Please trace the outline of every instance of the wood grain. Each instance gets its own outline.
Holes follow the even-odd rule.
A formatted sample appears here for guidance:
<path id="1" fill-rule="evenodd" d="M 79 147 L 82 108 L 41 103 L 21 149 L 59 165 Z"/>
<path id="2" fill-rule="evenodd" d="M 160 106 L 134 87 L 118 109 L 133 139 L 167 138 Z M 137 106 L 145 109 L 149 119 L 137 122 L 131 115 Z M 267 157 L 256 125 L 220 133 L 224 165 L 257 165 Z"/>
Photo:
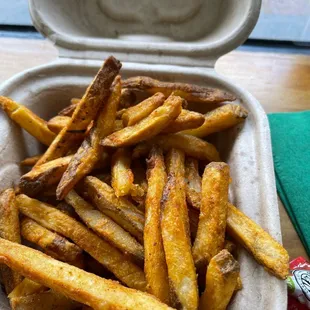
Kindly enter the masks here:
<path id="1" fill-rule="evenodd" d="M 260 102 L 267 113 L 272 112 L 297 111 L 310 109 L 310 56 L 291 54 L 284 54 L 245 52 L 234 51 L 218 59 L 216 66 L 216 70 L 252 93 Z M 35 66 L 50 62 L 56 59 L 58 54 L 56 49 L 50 42 L 40 40 L 16 39 L 0 38 L 0 83 L 17 73 Z M 281 202 L 279 201 L 283 242 L 289 253 L 291 258 L 294 258 L 301 255 L 307 257 L 306 253 Z"/>

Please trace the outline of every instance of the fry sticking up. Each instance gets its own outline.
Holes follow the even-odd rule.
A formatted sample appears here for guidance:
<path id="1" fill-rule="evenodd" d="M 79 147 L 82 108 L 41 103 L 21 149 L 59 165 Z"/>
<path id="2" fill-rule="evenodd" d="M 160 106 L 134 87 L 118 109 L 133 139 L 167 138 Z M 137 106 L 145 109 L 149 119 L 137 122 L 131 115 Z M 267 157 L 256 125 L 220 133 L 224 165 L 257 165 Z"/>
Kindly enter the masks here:
<path id="1" fill-rule="evenodd" d="M 185 168 L 186 190 L 186 195 L 187 203 L 191 206 L 197 209 L 200 209 L 201 199 L 201 178 L 199 174 L 198 167 L 198 162 L 195 158 L 187 157 L 185 163 Z"/>

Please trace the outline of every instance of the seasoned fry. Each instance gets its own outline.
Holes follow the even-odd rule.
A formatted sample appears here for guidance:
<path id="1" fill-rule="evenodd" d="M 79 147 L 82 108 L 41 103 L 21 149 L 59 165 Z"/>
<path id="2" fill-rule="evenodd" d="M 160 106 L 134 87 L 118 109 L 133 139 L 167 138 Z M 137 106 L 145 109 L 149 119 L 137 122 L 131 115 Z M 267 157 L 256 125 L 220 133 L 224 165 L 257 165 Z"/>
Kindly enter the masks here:
<path id="1" fill-rule="evenodd" d="M 134 104 L 136 100 L 136 96 L 135 94 L 132 90 L 124 88 L 123 87 L 120 100 L 119 107 L 123 109 L 126 108 L 130 107 L 130 106 L 134 105 Z"/>
<path id="2" fill-rule="evenodd" d="M 202 138 L 210 134 L 221 131 L 236 125 L 242 122 L 246 119 L 248 115 L 248 111 L 240 105 L 228 104 L 217 108 L 205 114 L 204 119 L 204 123 L 198 128 L 184 131 L 182 133 L 196 136 Z"/>
<path id="3" fill-rule="evenodd" d="M 115 151 L 112 157 L 111 170 L 112 182 L 112 186 L 114 190 L 117 197 L 124 196 L 129 194 L 134 180 L 134 176 L 130 168 L 131 162 L 131 153 L 129 149 L 124 148 L 120 148 Z"/>
<path id="4" fill-rule="evenodd" d="M 35 199 L 31 199 L 25 195 L 18 195 L 16 198 L 16 203 L 20 211 L 20 212 L 36 221 L 43 226 L 56 232 L 70 239 L 102 264 L 108 269 L 115 274 L 115 276 L 129 286 L 141 290 L 145 290 L 145 279 L 143 271 L 133 263 L 125 255 L 105 241 L 101 239 L 96 235 L 90 231 L 82 224 L 60 211 L 50 206 Z"/>
<path id="5" fill-rule="evenodd" d="M 22 192 L 30 196 L 33 196 L 37 194 L 52 185 L 58 183 L 69 164 L 70 160 L 72 159 L 72 155 L 67 156 L 59 158 L 51 161 L 39 166 L 25 174 L 20 179 L 19 185 Z"/>
<path id="6" fill-rule="evenodd" d="M 65 107 L 65 108 L 58 112 L 58 115 L 61 116 L 66 116 L 71 117 L 73 114 L 80 100 L 81 99 L 76 98 L 72 98 L 71 100 L 71 104 Z"/>
<path id="7" fill-rule="evenodd" d="M 163 246 L 163 242 L 161 234 L 160 221 L 161 211 L 160 203 L 167 177 L 162 150 L 155 147 L 151 150 L 147 164 L 148 166 L 147 174 L 148 184 L 148 189 L 145 204 L 145 217 L 144 238 L 145 260 L 144 269 L 147 282 L 147 290 L 163 302 L 170 305 L 170 290 L 167 266 L 165 258 L 165 254 Z"/>
<path id="8" fill-rule="evenodd" d="M 187 157 L 185 163 L 185 168 L 186 190 L 186 195 L 187 203 L 191 206 L 197 209 L 200 209 L 201 199 L 201 178 L 199 174 L 198 167 L 198 162 L 195 158 Z"/>
<path id="9" fill-rule="evenodd" d="M 227 250 L 223 250 L 212 258 L 208 267 L 206 277 L 206 289 L 201 297 L 200 301 L 200 305 L 199 309 L 206 310 L 225 310 L 228 305 L 231 298 L 234 292 L 239 274 L 239 264 Z"/>
<path id="10" fill-rule="evenodd" d="M 99 162 L 102 151 L 102 148 L 99 144 L 101 140 L 112 132 L 113 132 L 116 113 L 121 93 L 121 89 L 120 76 L 116 77 L 113 89 L 107 103 L 103 108 L 98 117 L 93 128 L 83 142 L 76 154 L 74 155 L 62 177 L 56 191 L 56 195 L 59 200 L 62 200 L 71 189 L 86 175 L 91 172 L 95 165 Z"/>
<path id="11" fill-rule="evenodd" d="M 19 220 L 18 209 L 15 203 L 15 194 L 14 189 L 10 188 L 1 193 L 0 198 L 0 237 L 13 242 L 17 243 L 21 243 L 20 231 Z M 0 265 L 0 276 L 6 292 L 8 294 L 22 281 L 22 277 L 17 273 L 8 267 L 4 265 Z"/>
<path id="12" fill-rule="evenodd" d="M 143 241 L 144 218 L 144 214 L 139 210 L 125 198 L 121 197 L 117 198 L 113 190 L 110 186 L 96 178 L 91 176 L 85 178 L 83 185 L 89 195 L 89 197 L 92 202 L 99 210 L 112 219 L 118 224 L 131 234 L 136 237 L 138 241 L 142 243 Z"/>
<path id="13" fill-rule="evenodd" d="M 188 222 L 185 192 L 184 171 L 184 153 L 176 149 L 172 149 L 167 156 L 168 176 L 168 180 L 165 186 L 161 203 L 162 211 L 161 226 L 163 242 L 167 265 L 169 278 L 178 300 L 181 304 L 183 309 L 197 309 L 198 305 L 198 290 L 196 276 L 196 272 L 191 251 L 191 245 L 188 233 Z"/>
<path id="14" fill-rule="evenodd" d="M 182 131 L 187 129 L 191 129 L 196 128 L 200 126 L 204 123 L 204 117 L 202 114 L 184 109 L 183 108 L 179 116 L 166 127 L 162 132 L 165 133 L 174 133 Z"/>
<path id="15" fill-rule="evenodd" d="M 137 123 L 154 111 L 157 108 L 163 104 L 165 100 L 165 96 L 161 93 L 157 93 L 152 96 L 148 98 L 136 105 L 128 108 L 122 115 L 122 118 L 124 126 L 131 126 Z"/>
<path id="16" fill-rule="evenodd" d="M 133 158 L 138 158 L 148 153 L 152 144 L 156 144 L 162 148 L 166 151 L 172 148 L 176 148 L 181 150 L 187 155 L 193 157 L 197 159 L 211 161 L 220 161 L 219 154 L 214 145 L 203 140 L 190 135 L 185 135 L 177 133 L 175 134 L 171 134 L 159 135 L 151 139 L 136 146 L 133 152 Z"/>
<path id="17" fill-rule="evenodd" d="M 229 180 L 230 180 L 229 167 L 226 163 L 219 163 L 211 162 L 205 169 L 202 180 L 202 194 L 197 235 L 193 247 L 193 255 L 196 267 L 202 267 L 209 263 L 212 257 L 219 253 L 224 247 L 226 226 Z"/>
<path id="18" fill-rule="evenodd" d="M 234 206 L 228 203 L 227 226 L 228 233 L 251 253 L 258 263 L 264 266 L 266 270 L 284 280 L 288 276 L 289 268 L 288 262 L 289 260 L 289 256 L 286 250 L 264 230 Z"/>
<path id="19" fill-rule="evenodd" d="M 23 166 L 34 166 L 40 158 L 41 158 L 42 154 L 38 154 L 40 155 L 36 155 L 31 157 L 26 158 L 20 162 L 20 165 Z"/>
<path id="20" fill-rule="evenodd" d="M 0 106 L 7 114 L 11 119 L 42 143 L 46 145 L 50 145 L 56 136 L 47 126 L 46 122 L 24 106 L 6 97 L 0 96 Z"/>
<path id="21" fill-rule="evenodd" d="M 176 95 L 180 96 L 188 101 L 196 102 L 201 103 L 219 103 L 225 101 L 233 101 L 237 98 L 235 96 L 223 90 L 210 88 L 194 85 L 182 83 L 178 83 L 164 82 L 153 79 L 149 77 L 143 76 L 136 76 L 138 77 L 133 77 L 123 80 L 123 86 L 130 89 L 147 91 L 148 93 L 153 94 L 157 92 L 162 92 L 167 98 L 172 92 Z"/>
<path id="22" fill-rule="evenodd" d="M 114 245 L 123 252 L 131 255 L 139 262 L 143 262 L 144 258 L 144 253 L 143 246 L 136 241 L 132 236 L 121 227 L 108 217 L 93 207 L 83 199 L 72 189 L 65 198 L 66 202 L 73 206 L 76 212 L 89 228 L 93 229 L 98 235 L 102 237 L 109 242 Z"/>
<path id="23" fill-rule="evenodd" d="M 65 238 L 45 228 L 36 222 L 28 218 L 24 218 L 21 222 L 21 234 L 23 238 L 41 247 L 45 253 L 51 256 L 56 259 L 66 262 L 70 263 L 75 260 L 82 255 L 82 249 L 77 246 L 77 245 L 72 243 Z"/>
<path id="24" fill-rule="evenodd" d="M 57 134 L 65 127 L 67 126 L 71 119 L 69 116 L 63 116 L 59 115 L 50 119 L 47 123 L 48 128 L 53 132 Z"/>
<path id="25" fill-rule="evenodd" d="M 169 124 L 169 122 L 175 119 L 180 113 L 183 100 L 181 97 L 171 95 L 166 100 L 163 105 L 154 110 L 151 114 L 143 119 L 139 122 L 132 126 L 125 127 L 125 128 L 106 137 L 101 143 L 104 146 L 110 146 L 114 147 L 127 146 L 135 144 L 143 140 L 146 140 L 156 135 Z"/>
<path id="26" fill-rule="evenodd" d="M 44 163 L 60 157 L 66 154 L 66 153 L 72 146 L 77 135 L 79 139 L 81 135 L 81 131 L 84 131 L 95 117 L 101 106 L 105 104 L 110 92 L 110 88 L 113 81 L 121 68 L 121 63 L 113 57 L 111 56 L 105 60 L 105 61 L 91 84 L 87 89 L 85 94 L 79 102 L 71 118 L 71 120 L 68 124 L 58 135 L 42 157 L 38 162 L 37 165 L 41 165 Z"/>
<path id="27" fill-rule="evenodd" d="M 36 250 L 1 239 L 0 240 L 0 261 L 25 276 L 52 289 L 57 292 L 63 294 L 72 299 L 87 305 L 97 310 L 116 309 L 141 310 L 147 309 L 158 310 L 171 309 L 166 305 L 158 301 L 155 297 L 140 291 L 124 287 L 117 282 L 101 278 L 78 268 L 56 260 Z"/>
<path id="28" fill-rule="evenodd" d="M 8 296 L 10 299 L 14 298 L 27 296 L 38 293 L 48 290 L 48 288 L 43 286 L 42 285 L 27 278 L 24 278 L 22 282 L 20 282 Z"/>

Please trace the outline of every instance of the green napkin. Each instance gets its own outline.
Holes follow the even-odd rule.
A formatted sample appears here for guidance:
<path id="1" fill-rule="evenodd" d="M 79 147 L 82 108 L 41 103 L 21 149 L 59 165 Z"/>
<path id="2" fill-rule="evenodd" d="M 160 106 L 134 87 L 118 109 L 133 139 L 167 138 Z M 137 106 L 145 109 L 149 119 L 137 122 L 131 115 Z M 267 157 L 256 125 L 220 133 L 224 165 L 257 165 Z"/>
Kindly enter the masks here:
<path id="1" fill-rule="evenodd" d="M 286 113 L 276 113 L 268 115 L 271 132 L 273 155 L 275 169 L 277 190 L 280 197 L 303 244 L 309 256 L 310 254 L 310 111 Z"/>

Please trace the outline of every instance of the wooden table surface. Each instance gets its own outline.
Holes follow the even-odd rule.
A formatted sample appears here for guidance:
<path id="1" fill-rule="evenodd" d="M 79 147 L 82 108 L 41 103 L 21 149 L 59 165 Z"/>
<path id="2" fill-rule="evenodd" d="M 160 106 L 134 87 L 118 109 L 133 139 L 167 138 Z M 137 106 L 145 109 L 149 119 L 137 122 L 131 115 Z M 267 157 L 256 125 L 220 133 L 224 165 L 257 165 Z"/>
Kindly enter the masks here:
<path id="1" fill-rule="evenodd" d="M 248 52 L 234 51 L 224 56 L 217 62 L 216 67 L 217 71 L 230 78 L 235 82 L 249 91 L 258 99 L 263 106 L 266 112 L 301 111 L 301 110 L 310 109 L 310 56 L 291 54 L 280 54 L 256 52 Z M 57 50 L 51 43 L 41 40 L 37 40 L 2 38 L 0 40 L 0 83 L 19 72 L 51 61 L 57 59 Z M 308 257 L 298 237 L 282 204 L 279 200 L 283 241 L 284 245 L 292 258 L 299 256 Z"/>

